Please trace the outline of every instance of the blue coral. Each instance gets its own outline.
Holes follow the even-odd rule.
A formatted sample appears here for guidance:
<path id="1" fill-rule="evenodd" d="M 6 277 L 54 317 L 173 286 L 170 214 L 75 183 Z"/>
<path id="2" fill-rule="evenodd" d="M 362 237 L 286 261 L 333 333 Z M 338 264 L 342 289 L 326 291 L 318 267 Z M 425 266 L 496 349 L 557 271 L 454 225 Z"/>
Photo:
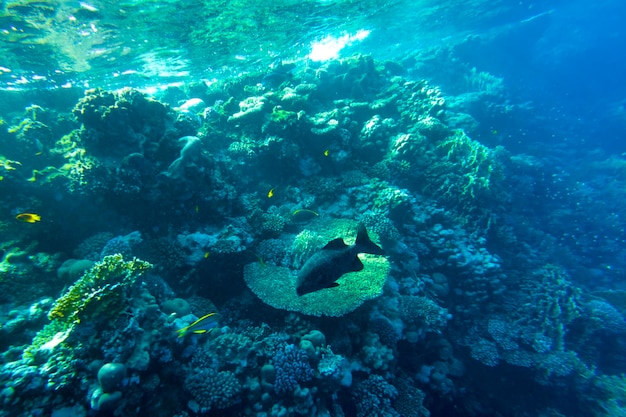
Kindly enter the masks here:
<path id="1" fill-rule="evenodd" d="M 612 305 L 600 300 L 592 300 L 585 305 L 588 312 L 588 318 L 595 330 L 596 329 L 612 333 L 622 333 L 626 332 L 626 323 L 621 313 L 614 307 Z"/>
<path id="2" fill-rule="evenodd" d="M 379 314 L 371 316 L 368 328 L 369 326 L 370 331 L 378 335 L 381 343 L 389 347 L 395 347 L 397 342 L 401 338 L 402 327 L 395 325 L 386 317 Z"/>
<path id="3" fill-rule="evenodd" d="M 367 379 L 359 383 L 352 395 L 356 408 L 356 417 L 398 417 L 401 415 L 392 407 L 392 401 L 398 396 L 398 392 L 396 388 L 379 375 L 370 375 Z"/>
<path id="4" fill-rule="evenodd" d="M 295 345 L 291 344 L 277 351 L 273 358 L 274 366 L 276 370 L 276 376 L 274 384 L 274 389 L 277 394 L 291 392 L 302 383 L 310 381 L 314 375 L 314 371 L 310 364 L 308 355 L 304 350 L 297 348 Z"/>
<path id="5" fill-rule="evenodd" d="M 495 343 L 485 339 L 480 339 L 475 343 L 470 346 L 471 350 L 471 356 L 485 365 L 492 367 L 498 365 L 500 358 L 497 347 Z"/>
<path id="6" fill-rule="evenodd" d="M 219 371 L 209 368 L 196 368 L 185 378 L 185 389 L 190 392 L 197 404 L 189 404 L 192 409 L 197 408 L 199 412 L 207 412 L 212 409 L 225 409 L 237 404 L 241 401 L 242 386 L 236 376 L 230 371 Z"/>

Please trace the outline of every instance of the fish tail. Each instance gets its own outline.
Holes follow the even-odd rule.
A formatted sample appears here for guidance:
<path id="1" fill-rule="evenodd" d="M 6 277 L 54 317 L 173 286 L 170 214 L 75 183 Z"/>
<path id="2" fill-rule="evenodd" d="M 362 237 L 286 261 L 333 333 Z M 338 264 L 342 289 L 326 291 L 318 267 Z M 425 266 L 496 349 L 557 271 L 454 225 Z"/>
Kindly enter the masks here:
<path id="1" fill-rule="evenodd" d="M 363 223 L 359 223 L 357 231 L 357 236 L 355 244 L 359 251 L 359 252 L 372 254 L 379 255 L 383 255 L 384 251 L 380 247 L 370 240 L 366 229 Z"/>

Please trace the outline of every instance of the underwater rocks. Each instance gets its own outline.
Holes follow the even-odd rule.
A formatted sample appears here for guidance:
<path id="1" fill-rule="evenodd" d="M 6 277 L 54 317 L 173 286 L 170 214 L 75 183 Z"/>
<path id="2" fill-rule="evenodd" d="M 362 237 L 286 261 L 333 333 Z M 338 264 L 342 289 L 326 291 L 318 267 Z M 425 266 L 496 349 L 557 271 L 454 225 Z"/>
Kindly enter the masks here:
<path id="1" fill-rule="evenodd" d="M 108 411 L 114 411 L 121 403 L 123 394 L 119 390 L 127 376 L 126 368 L 124 364 L 118 363 L 106 363 L 98 371 L 97 377 L 100 387 L 93 392 L 91 399 L 91 408 L 95 410 Z"/>
<path id="2" fill-rule="evenodd" d="M 104 392 L 110 392 L 114 391 L 121 386 L 123 381 L 127 375 L 126 368 L 124 364 L 118 363 L 107 363 L 102 366 L 98 371 L 97 375 L 100 386 Z"/>
<path id="3" fill-rule="evenodd" d="M 230 225 L 218 231 L 212 231 L 213 233 L 208 233 L 200 231 L 191 233 L 179 234 L 177 240 L 182 250 L 186 253 L 185 260 L 188 265 L 195 265 L 212 255 L 225 255 L 243 252 L 252 240 L 246 230 Z"/>
<path id="4" fill-rule="evenodd" d="M 230 116 L 228 120 L 229 122 L 246 123 L 258 123 L 263 121 L 263 113 L 266 107 L 267 101 L 267 97 L 249 97 L 239 103 L 240 111 Z"/>
<path id="5" fill-rule="evenodd" d="M 372 98 L 385 82 L 372 57 L 363 55 L 357 55 L 346 59 L 329 61 L 329 63 L 315 70 L 315 77 L 319 82 L 318 97 L 325 99 L 333 99 L 346 97 L 350 97 L 360 100 Z"/>
<path id="6" fill-rule="evenodd" d="M 88 270 L 93 266 L 93 262 L 89 260 L 84 259 L 80 260 L 76 259 L 68 259 L 58 268 L 57 273 L 58 278 L 64 282 L 69 282 L 73 283 L 79 278 Z"/>
<path id="7" fill-rule="evenodd" d="M 195 136 L 185 136 L 179 139 L 179 142 L 185 143 L 180 151 L 180 156 L 172 162 L 165 173 L 169 178 L 178 179 L 182 179 L 185 175 L 185 170 L 191 165 L 196 163 L 202 155 L 202 148 L 200 139 Z"/>

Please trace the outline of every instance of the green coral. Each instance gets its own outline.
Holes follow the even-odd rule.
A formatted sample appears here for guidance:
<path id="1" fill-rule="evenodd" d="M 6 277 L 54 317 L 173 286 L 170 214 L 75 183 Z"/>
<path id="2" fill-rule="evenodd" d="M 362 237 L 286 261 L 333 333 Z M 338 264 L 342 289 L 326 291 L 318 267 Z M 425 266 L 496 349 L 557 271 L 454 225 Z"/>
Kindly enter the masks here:
<path id="1" fill-rule="evenodd" d="M 297 118 L 296 112 L 285 110 L 279 106 L 275 106 L 272 110 L 272 112 L 269 116 L 269 120 L 273 123 L 283 124 L 293 120 L 293 119 Z"/>
<path id="2" fill-rule="evenodd" d="M 262 230 L 269 233 L 274 234 L 278 234 L 282 231 L 284 227 L 286 222 L 283 216 L 275 210 L 273 211 L 268 211 L 268 213 L 263 213 L 262 218 Z"/>
<path id="3" fill-rule="evenodd" d="M 83 320 L 91 318 L 100 314 L 113 315 L 119 312 L 123 307 L 122 301 L 128 289 L 140 275 L 152 267 L 150 263 L 135 258 L 130 261 L 125 262 L 120 254 L 107 256 L 88 271 L 61 297 L 56 301 L 48 316 L 50 320 L 56 320 L 67 323 L 79 323 Z"/>
<path id="4" fill-rule="evenodd" d="M 588 400 L 597 404 L 597 410 L 593 415 L 597 417 L 603 416 L 620 417 L 626 417 L 626 376 L 623 374 L 619 375 L 602 375 L 593 380 L 595 390 L 589 396 Z M 599 396 L 597 391 L 599 391 Z"/>
<path id="5" fill-rule="evenodd" d="M 32 176 L 26 180 L 32 182 L 37 182 L 38 184 L 53 185 L 65 184 L 70 189 L 74 189 L 89 184 L 88 175 L 98 164 L 97 160 L 93 157 L 88 155 L 86 151 L 81 145 L 77 129 L 57 140 L 54 147 L 50 149 L 50 154 L 55 157 L 55 164 L 48 165 L 42 168 L 32 170 Z M 61 164 L 56 164 L 57 161 L 66 161 Z"/>
<path id="6" fill-rule="evenodd" d="M 121 254 L 107 256 L 88 271 L 56 301 L 48 315 L 51 322 L 38 332 L 32 343 L 24 352 L 24 359 L 36 359 L 38 353 L 52 352 L 59 346 L 64 349 L 65 342 L 78 324 L 100 317 L 109 318 L 118 314 L 125 308 L 124 300 L 127 298 L 129 290 L 139 276 L 152 267 L 150 263 L 135 258 L 130 261 L 124 261 Z M 70 361 L 69 356 L 63 360 Z"/>
<path id="7" fill-rule="evenodd" d="M 482 191 L 489 190 L 491 177 L 495 167 L 494 159 L 492 150 L 467 136 L 462 129 L 457 129 L 451 136 L 439 143 L 438 147 L 446 152 L 445 161 L 450 162 L 457 166 L 463 178 L 462 184 L 457 184 L 456 187 L 460 187 L 460 194 L 466 197 L 469 196 L 473 199 Z M 450 191 L 449 187 L 446 192 Z"/>
<path id="8" fill-rule="evenodd" d="M 474 66 L 464 78 L 465 84 L 465 89 L 469 91 L 479 92 L 494 96 L 499 96 L 503 94 L 504 90 L 504 82 L 503 78 L 495 76 L 486 72 L 478 71 Z"/>
<path id="9" fill-rule="evenodd" d="M 565 350 L 565 335 L 567 331 L 567 327 L 576 319 L 581 316 L 581 301 L 582 293 L 581 289 L 572 284 L 566 271 L 559 266 L 553 265 L 547 265 L 534 274 L 537 281 L 543 286 L 543 290 L 535 294 L 534 299 L 534 304 L 537 308 L 536 317 L 539 321 L 544 334 L 551 338 L 554 343 L 554 350 L 561 351 Z"/>
<path id="10" fill-rule="evenodd" d="M 305 229 L 298 234 L 293 241 L 291 251 L 293 258 L 293 263 L 294 268 L 300 268 L 308 258 L 310 258 L 315 252 L 323 247 L 327 242 L 317 233 L 309 229 Z"/>

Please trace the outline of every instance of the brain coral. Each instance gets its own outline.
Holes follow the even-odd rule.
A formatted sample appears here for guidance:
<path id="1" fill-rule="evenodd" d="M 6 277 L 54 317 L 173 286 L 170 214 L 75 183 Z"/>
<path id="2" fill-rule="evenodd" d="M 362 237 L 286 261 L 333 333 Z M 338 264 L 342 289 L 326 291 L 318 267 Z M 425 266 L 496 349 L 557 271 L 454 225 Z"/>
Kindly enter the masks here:
<path id="1" fill-rule="evenodd" d="M 301 296 L 296 295 L 296 285 L 297 275 L 296 271 L 283 267 L 268 264 L 254 263 L 247 265 L 244 270 L 244 278 L 249 288 L 264 302 L 273 307 L 315 316 L 341 316 L 353 311 L 367 300 L 375 298 L 382 294 L 382 290 L 389 273 L 389 263 L 386 257 L 366 254 L 358 255 L 365 267 L 362 271 L 345 274 L 337 281 L 338 287 L 321 290 Z M 343 237 L 345 242 L 350 245 L 354 243 L 357 223 L 349 220 L 332 219 L 326 220 L 322 219 L 311 223 L 310 227 L 315 230 L 315 234 L 322 237 L 319 241 L 327 242 L 338 237 Z M 376 242 L 376 236 L 370 232 L 370 238 Z"/>

